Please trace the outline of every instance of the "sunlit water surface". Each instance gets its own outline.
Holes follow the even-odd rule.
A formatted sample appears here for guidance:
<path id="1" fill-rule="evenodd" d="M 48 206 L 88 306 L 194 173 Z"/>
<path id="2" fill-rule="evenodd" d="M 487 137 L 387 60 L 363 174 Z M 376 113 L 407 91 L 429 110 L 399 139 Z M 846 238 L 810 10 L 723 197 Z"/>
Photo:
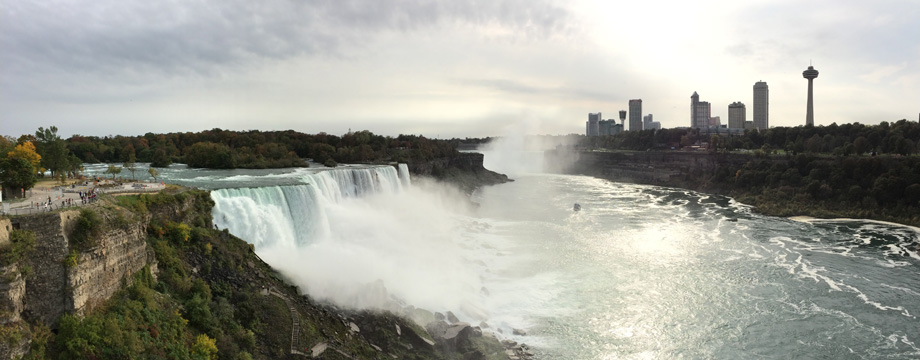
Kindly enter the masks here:
<path id="1" fill-rule="evenodd" d="M 486 231 L 510 240 L 501 250 L 516 261 L 494 274 L 496 288 L 522 292 L 518 298 L 502 306 L 525 322 L 530 334 L 515 338 L 535 345 L 540 359 L 681 358 L 917 358 L 920 354 L 920 259 L 917 254 L 918 232 L 913 228 L 863 221 L 816 221 L 809 223 L 752 214 L 750 209 L 730 199 L 676 189 L 618 183 L 578 176 L 533 175 L 518 177 L 516 182 L 482 189 L 480 215 L 493 226 Z M 581 203 L 582 211 L 572 212 L 572 204 Z"/>
<path id="2" fill-rule="evenodd" d="M 215 192 L 215 222 L 257 246 L 257 252 L 315 296 L 336 299 L 333 294 L 341 288 L 378 279 L 394 297 L 439 311 L 451 310 L 475 325 L 483 321 L 501 336 L 529 344 L 539 359 L 866 358 L 920 358 L 920 264 L 918 232 L 914 228 L 857 220 L 826 220 L 807 222 L 758 215 L 732 199 L 676 189 L 618 183 L 586 177 L 534 174 L 540 157 L 526 156 L 505 161 L 516 182 L 482 188 L 473 198 L 481 205 L 471 213 L 436 214 L 443 198 L 404 185 L 400 191 L 341 199 L 323 199 L 316 190 L 307 194 L 321 199 L 300 202 L 283 198 L 294 187 L 317 181 L 309 169 L 219 171 L 187 169 L 181 164 L 162 170 L 159 180 L 210 189 L 256 188 L 248 191 L 222 190 Z M 252 194 L 271 190 L 283 199 L 269 201 Z M 526 336 L 511 335 L 512 327 L 527 330 Z M 583 207 L 578 213 L 571 209 L 576 202 Z M 105 166 L 89 166 L 101 174 Z M 324 231 L 302 228 L 321 225 Z"/>

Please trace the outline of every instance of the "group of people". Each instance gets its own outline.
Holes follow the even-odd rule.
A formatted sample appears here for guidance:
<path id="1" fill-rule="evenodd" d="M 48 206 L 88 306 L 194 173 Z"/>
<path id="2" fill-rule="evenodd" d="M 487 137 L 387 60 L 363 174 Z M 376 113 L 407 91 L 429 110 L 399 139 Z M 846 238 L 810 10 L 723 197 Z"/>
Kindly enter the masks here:
<path id="1" fill-rule="evenodd" d="M 93 188 L 93 189 L 87 192 L 79 192 L 79 197 L 80 195 L 81 200 L 84 205 L 95 201 L 97 197 L 96 190 L 96 188 Z"/>
<path id="2" fill-rule="evenodd" d="M 32 202 L 31 207 L 33 208 L 37 208 L 43 211 L 49 211 L 54 209 L 55 203 L 49 195 L 48 200 L 38 203 Z M 68 206 L 72 204 L 69 199 L 63 198 L 62 200 L 60 196 L 56 199 L 61 201 L 60 207 Z"/>
<path id="3" fill-rule="evenodd" d="M 56 200 L 52 199 L 52 197 L 48 195 L 47 201 L 43 201 L 38 203 L 34 202 L 31 203 L 31 208 L 35 209 L 36 208 L 45 211 L 53 210 L 59 199 L 61 208 L 74 205 L 74 199 L 61 196 L 58 196 Z M 96 201 L 97 197 L 97 193 L 95 187 L 92 190 L 79 192 L 80 199 L 82 204 L 85 205 Z"/>

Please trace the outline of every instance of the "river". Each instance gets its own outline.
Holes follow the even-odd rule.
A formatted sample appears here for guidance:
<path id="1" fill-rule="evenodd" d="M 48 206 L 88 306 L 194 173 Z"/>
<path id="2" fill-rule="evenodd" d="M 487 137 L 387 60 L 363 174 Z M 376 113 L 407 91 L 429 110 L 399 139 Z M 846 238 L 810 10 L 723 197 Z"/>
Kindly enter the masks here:
<path id="1" fill-rule="evenodd" d="M 884 358 L 907 359 L 920 357 L 920 232 L 915 228 L 862 220 L 796 220 L 758 215 L 733 199 L 678 189 L 620 183 L 580 176 L 542 174 L 533 156 L 512 160 L 486 151 L 486 167 L 511 175 L 516 181 L 481 189 L 472 195 L 478 206 L 468 204 L 461 194 L 433 183 L 407 178 L 392 167 L 349 167 L 333 171 L 301 169 L 232 171 L 168 169 L 162 175 L 167 181 L 213 189 L 215 224 L 256 245 L 257 253 L 311 295 L 349 307 L 391 308 L 394 303 L 456 313 L 461 320 L 488 326 L 500 336 L 529 344 L 538 359 L 611 359 Z M 527 335 L 512 335 L 514 328 L 526 330 Z"/>

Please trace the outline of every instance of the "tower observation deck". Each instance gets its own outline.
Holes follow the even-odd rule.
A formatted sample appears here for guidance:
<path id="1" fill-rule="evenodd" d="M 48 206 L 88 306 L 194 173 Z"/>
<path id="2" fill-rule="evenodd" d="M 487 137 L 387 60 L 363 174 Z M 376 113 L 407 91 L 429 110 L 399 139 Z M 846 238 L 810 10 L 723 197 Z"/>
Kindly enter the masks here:
<path id="1" fill-rule="evenodd" d="M 806 114 L 806 126 L 810 125 L 814 125 L 813 93 L 813 79 L 817 78 L 819 73 L 813 66 L 809 66 L 807 70 L 803 71 L 803 77 L 808 79 L 807 107 Z"/>

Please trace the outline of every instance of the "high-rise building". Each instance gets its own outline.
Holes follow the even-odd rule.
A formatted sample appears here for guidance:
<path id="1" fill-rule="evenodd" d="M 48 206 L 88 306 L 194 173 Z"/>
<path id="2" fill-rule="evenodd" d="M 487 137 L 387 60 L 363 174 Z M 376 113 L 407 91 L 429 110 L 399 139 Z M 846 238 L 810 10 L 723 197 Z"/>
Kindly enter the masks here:
<path id="1" fill-rule="evenodd" d="M 806 114 L 806 126 L 814 125 L 813 95 L 813 79 L 818 78 L 818 71 L 813 68 L 813 66 L 809 66 L 807 70 L 803 72 L 803 77 L 808 79 L 807 107 Z"/>
<path id="2" fill-rule="evenodd" d="M 744 104 L 740 102 L 734 102 L 728 106 L 728 128 L 737 129 L 743 129 L 746 118 L 746 108 Z"/>
<path id="3" fill-rule="evenodd" d="M 690 128 L 698 128 L 696 121 L 697 121 L 697 117 L 696 113 L 697 109 L 697 105 L 699 101 L 699 95 L 694 90 L 694 92 L 691 96 L 691 117 Z"/>
<path id="4" fill-rule="evenodd" d="M 649 114 L 643 117 L 643 129 L 648 130 L 652 129 L 657 130 L 661 129 L 660 122 L 654 121 L 653 120 L 653 114 Z"/>
<path id="5" fill-rule="evenodd" d="M 596 113 L 589 113 L 588 117 L 590 117 L 586 123 L 586 136 L 597 136 L 600 134 L 599 127 L 599 123 L 602 119 L 602 116 L 600 112 Z"/>
<path id="6" fill-rule="evenodd" d="M 765 130 L 769 128 L 769 92 L 767 82 L 759 81 L 753 85 L 753 121 L 754 127 L 761 130 Z"/>
<path id="7" fill-rule="evenodd" d="M 697 102 L 697 128 L 702 129 L 708 127 L 709 121 L 711 117 L 711 108 L 710 103 L 705 101 Z"/>
<path id="8" fill-rule="evenodd" d="M 721 120 L 720 116 L 713 116 L 715 117 L 710 117 L 709 126 L 710 127 L 718 128 L 721 127 Z"/>
<path id="9" fill-rule="evenodd" d="M 691 97 L 691 128 L 703 129 L 709 127 L 709 125 L 711 114 L 710 103 L 703 101 L 699 101 L 699 96 L 695 91 Z"/>
<path id="10" fill-rule="evenodd" d="M 598 122 L 599 126 L 599 131 L 598 136 L 603 136 L 612 134 L 611 133 L 611 122 L 607 120 L 602 120 Z"/>
<path id="11" fill-rule="evenodd" d="M 642 99 L 633 99 L 629 101 L 629 131 L 638 131 L 642 130 Z"/>

